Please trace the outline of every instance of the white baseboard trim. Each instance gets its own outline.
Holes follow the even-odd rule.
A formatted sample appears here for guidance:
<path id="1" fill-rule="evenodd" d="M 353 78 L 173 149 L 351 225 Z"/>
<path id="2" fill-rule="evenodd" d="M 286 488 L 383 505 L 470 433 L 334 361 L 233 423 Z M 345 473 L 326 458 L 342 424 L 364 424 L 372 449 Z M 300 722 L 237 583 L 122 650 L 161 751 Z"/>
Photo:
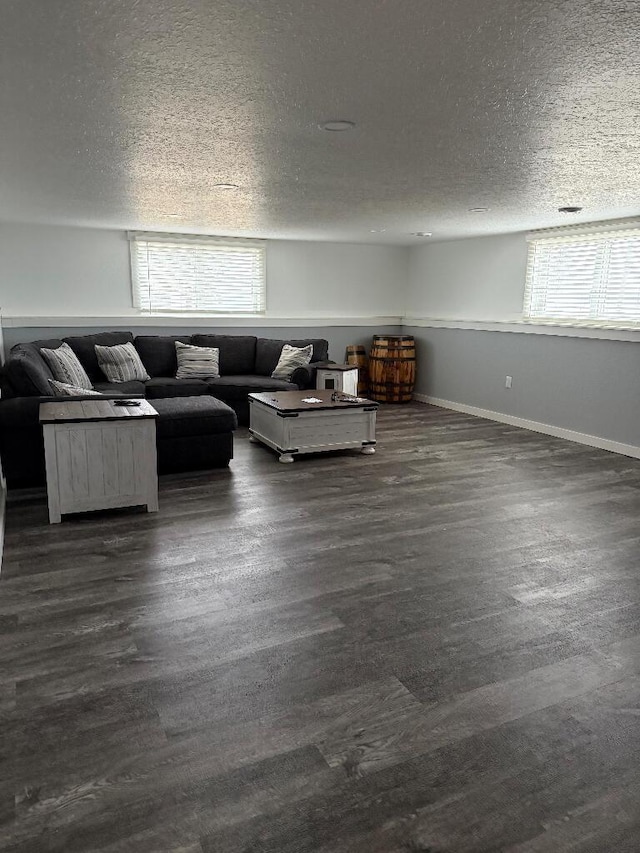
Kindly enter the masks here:
<path id="1" fill-rule="evenodd" d="M 640 458 L 640 446 L 631 445 L 584 433 L 510 415 L 465 404 L 421 394 L 414 393 L 413 399 L 417 401 L 440 407 L 507 424 L 532 431 L 564 439 L 585 445 L 635 458 Z"/>

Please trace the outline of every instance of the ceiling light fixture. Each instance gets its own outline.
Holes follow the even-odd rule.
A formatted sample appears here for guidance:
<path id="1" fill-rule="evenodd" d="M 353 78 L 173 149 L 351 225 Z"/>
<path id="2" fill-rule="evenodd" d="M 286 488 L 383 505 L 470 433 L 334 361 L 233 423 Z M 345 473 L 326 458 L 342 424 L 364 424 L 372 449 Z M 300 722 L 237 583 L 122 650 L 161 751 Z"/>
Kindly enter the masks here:
<path id="1" fill-rule="evenodd" d="M 421 238 L 427 238 L 432 236 L 432 232 L 420 231 L 418 232 L 412 232 L 412 236 L 413 236 Z"/>
<path id="2" fill-rule="evenodd" d="M 355 126 L 355 122 L 348 120 L 331 120 L 320 124 L 319 128 L 326 131 L 333 132 L 342 132 L 352 130 Z"/>
<path id="3" fill-rule="evenodd" d="M 217 183 L 213 184 L 213 189 L 226 190 L 238 189 L 239 187 L 238 185 L 231 183 L 227 183 L 221 182 L 223 183 Z"/>
<path id="4" fill-rule="evenodd" d="M 486 207 L 475 207 L 469 209 L 469 212 L 478 213 L 488 212 L 490 209 Z"/>
<path id="5" fill-rule="evenodd" d="M 558 212 L 569 214 L 579 213 L 583 208 L 579 206 L 563 206 L 558 208 Z"/>
<path id="6" fill-rule="evenodd" d="M 383 228 L 381 229 L 370 229 L 370 233 L 385 233 L 387 229 Z"/>

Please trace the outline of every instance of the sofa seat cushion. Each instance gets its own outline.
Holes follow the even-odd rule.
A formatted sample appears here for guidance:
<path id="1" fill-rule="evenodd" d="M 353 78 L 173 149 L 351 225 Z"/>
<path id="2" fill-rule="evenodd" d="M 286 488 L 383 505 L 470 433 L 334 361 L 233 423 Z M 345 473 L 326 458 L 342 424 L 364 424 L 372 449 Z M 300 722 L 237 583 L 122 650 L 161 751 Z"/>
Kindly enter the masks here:
<path id="1" fill-rule="evenodd" d="M 175 376 L 177 371 L 177 363 L 175 341 L 191 344 L 191 335 L 168 335 L 164 336 L 148 335 L 135 337 L 134 344 L 150 377 L 156 377 Z"/>
<path id="2" fill-rule="evenodd" d="M 311 363 L 319 361 L 326 361 L 328 357 L 328 342 L 324 339 L 284 340 L 258 338 L 256 346 L 256 354 L 255 373 L 264 376 L 270 376 L 275 370 L 280 358 L 284 343 L 300 349 L 310 344 L 314 346 L 311 358 Z"/>
<path id="3" fill-rule="evenodd" d="M 156 399 L 166 397 L 188 397 L 208 394 L 207 380 L 194 378 L 188 379 L 177 379 L 174 377 L 153 377 L 145 383 L 146 391 L 146 397 L 149 399 Z"/>
<path id="4" fill-rule="evenodd" d="M 289 390 L 297 390 L 298 386 L 294 383 L 269 377 L 253 375 L 241 375 L 237 376 L 222 376 L 218 378 L 207 380 L 208 390 L 211 395 L 221 400 L 230 401 L 246 400 L 249 393 L 274 390 L 280 391 Z"/>
<path id="5" fill-rule="evenodd" d="M 91 382 L 95 385 L 105 380 L 105 376 L 99 366 L 95 349 L 95 344 L 107 347 L 133 342 L 133 336 L 131 332 L 125 331 L 112 331 L 87 335 L 66 337 L 63 339 L 75 353 L 88 375 Z"/>
<path id="6" fill-rule="evenodd" d="M 255 370 L 256 344 L 256 337 L 251 336 L 194 334 L 190 342 L 194 345 L 202 347 L 215 348 L 219 349 L 219 372 L 221 376 L 234 376 L 246 374 L 253 374 Z"/>
<path id="7" fill-rule="evenodd" d="M 156 422 L 158 439 L 167 438 L 228 433 L 237 428 L 237 418 L 235 412 L 223 402 L 207 395 L 194 397 L 175 397 L 160 399 L 154 399 L 152 404 L 159 416 Z"/>
<path id="8" fill-rule="evenodd" d="M 107 394 L 115 396 L 128 396 L 145 397 L 145 383 L 137 380 L 132 380 L 125 382 L 119 382 L 113 383 L 104 381 L 98 382 L 93 386 L 95 390 L 103 394 Z"/>

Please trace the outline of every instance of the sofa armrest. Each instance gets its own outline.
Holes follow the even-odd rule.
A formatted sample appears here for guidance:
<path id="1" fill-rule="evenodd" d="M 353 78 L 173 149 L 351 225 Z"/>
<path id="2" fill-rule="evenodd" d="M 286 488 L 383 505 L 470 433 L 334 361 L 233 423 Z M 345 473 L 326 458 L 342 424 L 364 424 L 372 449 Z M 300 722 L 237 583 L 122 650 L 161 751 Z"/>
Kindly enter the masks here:
<path id="1" fill-rule="evenodd" d="M 23 396 L 0 400 L 0 431 L 6 431 L 20 429 L 26 426 L 39 424 L 39 407 L 40 403 L 46 400 L 53 400 L 53 398 L 34 396 Z"/>
<path id="2" fill-rule="evenodd" d="M 299 367 L 294 370 L 291 376 L 290 382 L 297 384 L 300 390 L 314 388 L 316 381 L 316 372 L 317 368 L 315 364 L 310 364 L 305 366 Z"/>
<path id="3" fill-rule="evenodd" d="M 0 400 L 0 429 L 5 430 L 20 429 L 28 425 L 39 425 L 39 408 L 41 403 L 49 402 L 92 401 L 99 399 L 95 395 L 67 396 L 34 396 L 13 397 Z M 115 399 L 122 398 L 122 394 L 111 393 L 103 395 L 101 399 Z M 126 395 L 127 399 L 144 398 L 140 393 L 132 395 Z"/>

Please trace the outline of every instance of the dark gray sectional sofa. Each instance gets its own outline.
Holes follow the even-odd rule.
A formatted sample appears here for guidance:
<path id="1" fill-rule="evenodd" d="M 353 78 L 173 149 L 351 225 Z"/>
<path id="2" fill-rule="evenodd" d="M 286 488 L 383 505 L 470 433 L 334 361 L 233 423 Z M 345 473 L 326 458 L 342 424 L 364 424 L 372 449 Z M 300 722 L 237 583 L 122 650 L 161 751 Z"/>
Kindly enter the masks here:
<path id="1" fill-rule="evenodd" d="M 72 348 L 85 369 L 95 389 L 109 396 L 145 397 L 151 400 L 207 395 L 232 407 L 240 424 L 248 422 L 248 394 L 255 391 L 304 389 L 315 386 L 315 362 L 328 361 L 328 343 L 325 339 L 277 340 L 245 336 L 200 334 L 172 336 L 136 336 L 126 330 L 22 343 L 13 347 L 0 374 L 0 452 L 6 478 L 10 486 L 44 484 L 44 470 L 42 436 L 38 418 L 39 403 L 62 398 L 51 397 L 49 381 L 53 377 L 40 352 L 41 348 L 58 348 L 64 341 Z M 151 379 L 144 382 L 108 383 L 98 366 L 94 345 L 110 346 L 132 341 Z M 220 349 L 220 376 L 203 379 L 175 379 L 177 367 L 175 348 L 176 339 L 199 346 L 216 347 Z M 312 363 L 307 367 L 295 369 L 290 382 L 271 378 L 285 342 L 299 347 L 313 344 Z M 172 434 L 170 424 L 164 424 L 158 432 L 159 454 L 161 442 L 166 438 L 176 442 L 179 438 Z M 207 416 L 215 423 L 219 413 L 213 413 Z M 193 454 L 195 436 L 189 441 Z M 178 416 L 173 411 L 167 419 Z M 174 470 L 177 456 L 173 452 Z M 164 437 L 165 425 L 169 434 Z M 199 441 L 206 443 L 203 435 Z"/>

